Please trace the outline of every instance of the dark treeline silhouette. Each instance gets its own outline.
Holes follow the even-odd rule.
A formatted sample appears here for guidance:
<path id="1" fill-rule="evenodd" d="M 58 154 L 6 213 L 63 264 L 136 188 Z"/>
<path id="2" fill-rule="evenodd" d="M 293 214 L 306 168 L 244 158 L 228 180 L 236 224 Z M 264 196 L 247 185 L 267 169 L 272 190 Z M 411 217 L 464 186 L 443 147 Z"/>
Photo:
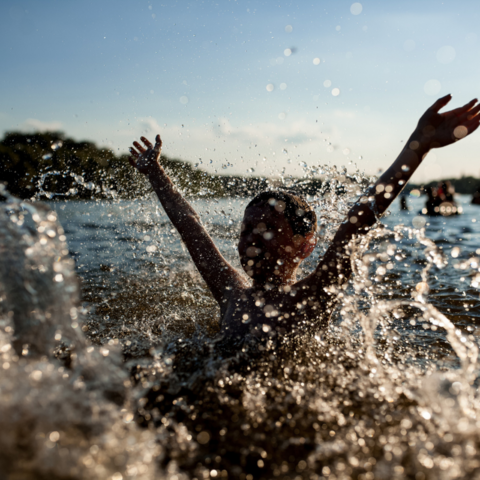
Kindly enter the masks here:
<path id="1" fill-rule="evenodd" d="M 98 148 L 94 143 L 86 141 L 78 142 L 66 137 L 62 132 L 52 132 L 29 134 L 17 132 L 6 133 L 0 144 L 0 181 L 5 182 L 9 191 L 20 198 L 30 198 L 38 194 L 41 190 L 55 194 L 63 194 L 78 198 L 89 198 L 111 189 L 118 189 L 120 184 L 127 184 L 134 179 L 133 173 L 125 164 L 126 158 L 116 157 L 111 150 Z"/>
<path id="2" fill-rule="evenodd" d="M 11 193 L 21 198 L 53 198 L 57 196 L 74 199 L 110 198 L 114 195 L 124 198 L 136 198 L 139 192 L 149 191 L 148 181 L 136 174 L 128 162 L 128 155 L 115 155 L 112 150 L 97 147 L 94 143 L 87 141 L 76 141 L 67 137 L 61 132 L 50 132 L 29 134 L 18 132 L 6 133 L 0 144 L 0 182 L 4 182 Z M 229 196 L 250 196 L 273 185 L 273 181 L 266 178 L 216 175 L 194 168 L 190 163 L 162 156 L 161 163 L 179 188 L 188 196 L 202 196 L 207 198 Z M 295 190 L 302 194 L 314 195 L 321 187 L 320 179 L 298 180 Z"/>
<path id="3" fill-rule="evenodd" d="M 463 176 L 459 178 L 448 178 L 432 181 L 428 183 L 420 185 L 409 184 L 408 189 L 410 190 L 414 189 L 435 188 L 440 184 L 445 183 L 450 183 L 456 193 L 463 194 L 473 195 L 479 186 L 480 184 L 480 179 L 476 178 L 472 176 Z"/>
<path id="4" fill-rule="evenodd" d="M 134 198 L 150 190 L 148 182 L 141 176 L 136 174 L 128 162 L 128 154 L 117 155 L 110 149 L 100 148 L 90 141 L 75 141 L 61 132 L 30 133 L 10 132 L 0 142 L 0 182 L 6 183 L 9 191 L 14 195 L 24 199 L 33 198 L 53 198 L 57 196 L 74 199 L 111 198 L 113 194 L 124 199 Z M 206 197 L 251 196 L 269 187 L 277 185 L 278 181 L 259 177 L 212 174 L 193 167 L 191 163 L 162 156 L 161 163 L 179 188 L 188 196 Z M 480 180 L 470 176 L 454 179 L 448 179 L 457 193 L 474 194 L 480 184 Z M 319 192 L 323 182 L 319 179 L 298 179 L 293 180 L 294 188 L 298 193 L 312 196 Z M 422 186 L 409 185 L 409 190 L 437 185 L 438 180 Z"/>

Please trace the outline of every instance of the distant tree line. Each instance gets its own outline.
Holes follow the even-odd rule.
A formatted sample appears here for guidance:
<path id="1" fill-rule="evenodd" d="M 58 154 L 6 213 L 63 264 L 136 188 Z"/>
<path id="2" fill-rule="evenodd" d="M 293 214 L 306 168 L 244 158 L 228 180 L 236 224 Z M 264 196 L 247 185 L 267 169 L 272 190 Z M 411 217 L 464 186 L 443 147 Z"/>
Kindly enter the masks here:
<path id="1" fill-rule="evenodd" d="M 108 198 L 114 196 L 122 198 L 135 198 L 150 190 L 148 182 L 131 167 L 125 154 L 117 156 L 112 150 L 98 147 L 90 141 L 76 141 L 67 137 L 62 132 L 28 133 L 12 132 L 6 134 L 0 143 L 0 182 L 6 183 L 9 191 L 14 195 L 24 199 L 65 197 L 71 199 Z M 207 198 L 229 196 L 250 196 L 271 186 L 273 182 L 267 178 L 217 175 L 212 174 L 193 167 L 190 163 L 175 159 L 171 159 L 162 155 L 161 160 L 162 165 L 178 187 L 188 196 L 202 196 Z M 295 189 L 300 193 L 314 195 L 321 188 L 321 181 L 316 179 L 298 181 Z"/>
<path id="2" fill-rule="evenodd" d="M 9 191 L 20 198 L 31 198 L 43 192 L 53 195 L 63 195 L 75 198 L 89 198 L 112 189 L 118 189 L 119 185 L 133 179 L 133 175 L 126 167 L 125 163 L 126 159 L 122 157 L 116 157 L 111 150 L 98 148 L 94 143 L 86 141 L 78 142 L 66 137 L 62 132 L 52 132 L 29 134 L 17 132 L 6 133 L 0 144 L 0 181 L 5 182 Z"/>
<path id="3" fill-rule="evenodd" d="M 127 199 L 143 195 L 151 190 L 148 181 L 131 167 L 128 161 L 128 155 L 116 155 L 112 150 L 96 146 L 93 142 L 72 140 L 60 132 L 31 133 L 12 132 L 6 134 L 0 142 L 0 182 L 6 183 L 9 191 L 14 195 L 24 199 L 35 198 L 41 199 L 61 197 L 73 199 L 111 198 L 115 196 Z M 203 197 L 207 198 L 233 196 L 241 197 L 253 195 L 272 186 L 276 186 L 277 181 L 259 177 L 211 174 L 196 168 L 187 162 L 162 156 L 161 163 L 178 187 L 188 196 Z M 299 193 L 312 196 L 319 192 L 323 181 L 314 178 L 302 179 L 293 179 L 294 189 Z M 480 184 L 480 180 L 470 176 L 457 179 L 448 179 L 458 193 L 473 194 Z M 435 181 L 425 186 L 434 186 L 439 182 Z M 410 189 L 416 186 L 410 185 Z"/>

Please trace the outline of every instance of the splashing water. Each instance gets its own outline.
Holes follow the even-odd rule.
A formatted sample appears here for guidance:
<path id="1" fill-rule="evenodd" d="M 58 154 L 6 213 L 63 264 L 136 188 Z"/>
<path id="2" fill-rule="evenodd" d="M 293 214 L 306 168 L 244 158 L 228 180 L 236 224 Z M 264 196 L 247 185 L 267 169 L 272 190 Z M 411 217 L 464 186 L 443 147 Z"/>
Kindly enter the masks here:
<path id="1" fill-rule="evenodd" d="M 350 246 L 354 275 L 347 287 L 331 292 L 341 299 L 332 324 L 324 331 L 308 331 L 273 341 L 266 329 L 264 339 L 233 345 L 217 338 L 217 308 L 165 216 L 152 198 L 133 201 L 55 203 L 57 214 L 44 205 L 19 202 L 2 189 L 0 284 L 0 412 L 0 468 L 14 478 L 235 478 L 250 480 L 258 478 L 360 479 L 391 478 L 439 479 L 475 478 L 480 472 L 480 444 L 477 349 L 474 310 L 478 306 L 479 260 L 465 251 L 452 264 L 441 241 L 432 242 L 423 229 L 415 229 L 388 219 Z M 321 239 L 327 244 L 353 201 L 375 179 L 324 166 L 306 170 L 305 179 L 321 174 L 328 180 L 311 200 L 318 213 Z M 193 200 L 225 255 L 236 265 L 234 231 L 245 200 Z M 447 289 L 460 278 L 472 279 L 461 294 Z M 82 282 L 83 306 L 79 300 L 79 288 L 65 236 Z M 304 264 L 304 272 L 313 269 L 321 250 Z M 283 178 L 283 186 L 290 187 L 302 182 Z M 442 275 L 450 300 L 443 301 Z M 458 303 L 469 305 L 468 310 L 454 310 Z M 64 218 L 65 233 L 56 217 Z"/>
<path id="2" fill-rule="evenodd" d="M 1 365 L 0 386 L 2 394 L 0 401 L 0 470 L 9 478 L 99 478 L 122 478 L 121 471 L 137 478 L 153 478 L 153 457 L 160 453 L 152 434 L 135 426 L 131 407 L 130 380 L 121 363 L 118 349 L 90 347 L 81 331 L 81 310 L 78 298 L 78 284 L 65 242 L 65 236 L 54 212 L 40 204 L 33 205 L 17 201 L 1 187 L 0 194 L 6 201 L 1 205 L 0 224 L 0 345 Z"/>

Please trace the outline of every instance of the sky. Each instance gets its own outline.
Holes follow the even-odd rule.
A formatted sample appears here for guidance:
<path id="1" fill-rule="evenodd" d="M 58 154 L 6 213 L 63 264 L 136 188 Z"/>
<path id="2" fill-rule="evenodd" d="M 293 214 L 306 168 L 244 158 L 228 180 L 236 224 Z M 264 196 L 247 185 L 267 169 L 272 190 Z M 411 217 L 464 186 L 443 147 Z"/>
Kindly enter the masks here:
<path id="1" fill-rule="evenodd" d="M 122 154 L 142 134 L 153 140 L 156 133 L 162 134 L 164 155 L 185 160 L 212 172 L 253 175 L 303 174 L 302 166 L 337 165 L 375 175 L 393 162 L 416 125 L 421 114 L 439 97 L 451 92 L 453 109 L 480 95 L 480 2 L 476 0 L 373 0 L 213 1 L 81 0 L 1 0 L 0 5 L 0 132 L 60 130 L 77 140 L 91 140 Z M 480 131 L 464 140 L 444 149 L 432 151 L 411 180 L 415 182 L 465 175 L 480 176 Z"/>

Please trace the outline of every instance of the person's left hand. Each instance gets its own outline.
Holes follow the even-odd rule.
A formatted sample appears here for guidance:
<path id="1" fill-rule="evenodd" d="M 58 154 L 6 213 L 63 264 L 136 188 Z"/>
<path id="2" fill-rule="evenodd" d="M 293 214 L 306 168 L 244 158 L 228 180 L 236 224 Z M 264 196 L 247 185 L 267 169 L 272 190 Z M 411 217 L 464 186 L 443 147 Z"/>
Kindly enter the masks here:
<path id="1" fill-rule="evenodd" d="M 480 103 L 476 105 L 478 99 L 474 99 L 462 107 L 443 113 L 439 113 L 439 110 L 448 104 L 453 96 L 448 95 L 439 99 L 423 114 L 418 123 L 416 131 L 421 137 L 421 143 L 430 148 L 438 148 L 446 146 L 455 142 L 467 136 L 472 133 L 479 127 L 480 121 Z"/>

